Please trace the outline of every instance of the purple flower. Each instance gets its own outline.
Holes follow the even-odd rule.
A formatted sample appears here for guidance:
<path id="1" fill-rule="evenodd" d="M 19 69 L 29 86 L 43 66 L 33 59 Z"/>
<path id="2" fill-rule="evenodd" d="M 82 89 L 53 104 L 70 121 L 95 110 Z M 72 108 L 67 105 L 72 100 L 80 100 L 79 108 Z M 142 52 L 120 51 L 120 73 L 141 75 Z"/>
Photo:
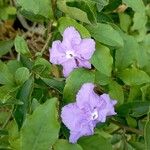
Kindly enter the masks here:
<path id="1" fill-rule="evenodd" d="M 63 34 L 63 40 L 62 42 L 58 40 L 59 41 L 55 41 L 52 43 L 52 47 L 50 50 L 50 62 L 54 64 L 58 64 L 63 66 L 63 73 L 65 77 L 67 77 L 73 69 L 80 67 L 91 68 L 91 65 L 89 61 L 95 50 L 95 42 L 93 39 L 89 38 L 81 39 L 81 37 L 78 31 L 73 27 L 69 27 L 67 28 L 66 28 Z"/>
<path id="2" fill-rule="evenodd" d="M 95 93 L 94 90 L 94 85 L 91 83 L 87 83 L 83 85 L 79 91 L 76 97 L 76 101 L 75 103 L 71 103 L 63 107 L 61 115 L 62 119 L 63 122 L 70 131 L 70 136 L 69 141 L 72 143 L 76 143 L 78 139 L 82 136 L 85 136 L 94 134 L 94 128 L 98 122 L 105 122 L 107 116 L 115 115 L 114 106 L 117 102 L 116 100 L 111 100 L 108 94 L 104 94 L 100 96 Z"/>

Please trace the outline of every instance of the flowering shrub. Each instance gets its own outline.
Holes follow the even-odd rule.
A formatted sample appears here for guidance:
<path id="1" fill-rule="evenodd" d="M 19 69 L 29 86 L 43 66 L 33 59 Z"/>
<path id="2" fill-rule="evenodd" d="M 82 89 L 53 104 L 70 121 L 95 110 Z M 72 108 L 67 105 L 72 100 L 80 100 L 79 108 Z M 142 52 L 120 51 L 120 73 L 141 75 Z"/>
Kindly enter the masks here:
<path id="1" fill-rule="evenodd" d="M 127 150 L 149 150 L 150 148 L 150 38 L 150 0 L 1 0 L 0 3 L 0 105 L 0 149 L 9 150 Z"/>

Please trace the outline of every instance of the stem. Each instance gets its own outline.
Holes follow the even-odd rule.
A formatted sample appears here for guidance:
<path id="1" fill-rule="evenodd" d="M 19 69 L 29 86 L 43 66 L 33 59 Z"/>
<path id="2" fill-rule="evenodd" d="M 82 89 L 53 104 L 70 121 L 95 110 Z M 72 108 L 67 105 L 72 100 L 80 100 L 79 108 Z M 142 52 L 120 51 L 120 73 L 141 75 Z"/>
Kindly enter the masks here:
<path id="1" fill-rule="evenodd" d="M 53 12 L 53 16 L 55 13 L 56 7 L 57 3 L 56 5 L 57 0 L 51 0 Z"/>
<path id="2" fill-rule="evenodd" d="M 41 55 L 43 55 L 43 54 L 47 48 L 52 36 L 50 32 L 51 32 L 51 27 L 53 23 L 53 21 L 49 23 L 47 31 L 48 31 L 48 37 L 46 42 L 43 48 L 42 47 Z M 56 4 L 56 0 L 51 0 L 52 5 L 53 15 L 55 14 Z"/>
<path id="3" fill-rule="evenodd" d="M 124 130 L 129 131 L 135 133 L 139 135 L 143 135 L 141 136 L 145 135 L 142 133 L 144 132 L 135 128 L 129 127 L 125 125 L 121 124 L 121 123 L 111 119 L 110 121 L 112 121 L 110 122 L 122 128 L 122 129 L 126 129 Z"/>
<path id="4" fill-rule="evenodd" d="M 17 61 L 20 61 L 20 53 L 18 53 L 17 57 Z"/>
<path id="5" fill-rule="evenodd" d="M 17 15 L 17 17 L 24 29 L 25 28 L 27 30 L 32 32 L 33 30 L 34 29 L 30 26 L 28 24 L 25 18 L 18 12 Z"/>
<path id="6" fill-rule="evenodd" d="M 44 46 L 41 51 L 41 55 L 43 55 L 43 54 L 47 48 L 52 36 L 50 32 L 49 35 Z"/>

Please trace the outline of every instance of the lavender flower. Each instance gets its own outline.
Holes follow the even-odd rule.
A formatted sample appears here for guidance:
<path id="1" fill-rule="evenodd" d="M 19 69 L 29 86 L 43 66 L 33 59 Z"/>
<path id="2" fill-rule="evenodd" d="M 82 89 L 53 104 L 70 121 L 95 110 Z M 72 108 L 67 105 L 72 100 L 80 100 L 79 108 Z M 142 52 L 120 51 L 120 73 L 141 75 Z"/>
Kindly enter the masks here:
<path id="1" fill-rule="evenodd" d="M 73 27 L 69 27 L 67 28 L 66 28 L 63 34 L 63 40 L 62 42 L 58 40 L 53 42 L 52 44 L 52 48 L 50 50 L 50 62 L 54 64 L 58 64 L 63 66 L 63 73 L 66 78 L 72 70 L 79 67 L 91 68 L 91 65 L 89 61 L 95 50 L 95 42 L 93 39 L 89 38 L 81 39 L 79 32 Z"/>
<path id="2" fill-rule="evenodd" d="M 72 143 L 76 143 L 78 139 L 82 136 L 85 136 L 94 134 L 94 128 L 98 122 L 105 122 L 107 116 L 115 115 L 114 106 L 117 102 L 116 100 L 111 100 L 108 94 L 104 94 L 100 96 L 95 93 L 94 90 L 94 85 L 91 83 L 87 83 L 83 85 L 79 91 L 76 97 L 76 101 L 75 103 L 71 103 L 63 107 L 61 115 L 62 119 L 63 122 L 70 131 L 70 136 L 69 141 Z"/>

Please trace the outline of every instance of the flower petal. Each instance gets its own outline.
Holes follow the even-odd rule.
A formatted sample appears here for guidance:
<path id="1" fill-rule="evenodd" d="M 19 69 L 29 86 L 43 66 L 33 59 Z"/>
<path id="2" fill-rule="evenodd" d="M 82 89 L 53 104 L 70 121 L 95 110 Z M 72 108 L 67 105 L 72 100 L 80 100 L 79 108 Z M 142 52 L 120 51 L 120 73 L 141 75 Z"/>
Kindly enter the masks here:
<path id="1" fill-rule="evenodd" d="M 92 39 L 88 38 L 86 39 L 82 39 L 81 43 L 79 45 L 75 45 L 74 48 L 75 50 L 76 48 L 77 53 L 80 54 L 80 58 L 82 59 L 86 59 L 89 60 L 92 56 L 95 50 L 95 41 Z"/>
<path id="2" fill-rule="evenodd" d="M 107 110 L 105 109 L 101 110 L 100 108 L 99 111 L 99 115 L 98 113 L 99 118 L 98 116 L 98 122 L 105 122 L 106 120 L 107 114 Z"/>
<path id="3" fill-rule="evenodd" d="M 76 143 L 76 142 L 81 136 L 92 135 L 94 132 L 95 123 L 94 125 L 89 119 L 88 121 L 88 116 L 83 110 L 79 109 L 79 108 L 76 103 L 73 103 L 69 104 L 63 107 L 62 110 L 61 115 L 62 121 L 70 131 L 70 142 L 72 143 Z"/>
<path id="4" fill-rule="evenodd" d="M 91 69 L 91 63 L 89 61 L 85 60 L 77 59 L 78 63 L 78 66 L 81 67 L 87 68 Z"/>
<path id="5" fill-rule="evenodd" d="M 100 96 L 101 102 L 102 100 L 102 104 L 100 110 L 100 111 L 104 111 L 106 113 L 103 113 L 104 115 L 109 116 L 117 114 L 116 113 L 114 109 L 114 105 L 118 102 L 115 100 L 111 100 L 108 94 L 103 94 Z"/>
<path id="6" fill-rule="evenodd" d="M 62 110 L 61 115 L 62 121 L 66 126 L 66 127 L 72 131 L 78 131 L 78 130 L 80 127 L 82 120 L 84 120 L 84 113 L 77 107 L 76 103 L 72 103 L 70 104 L 69 104 L 63 107 Z"/>
<path id="7" fill-rule="evenodd" d="M 50 62 L 54 64 L 60 64 L 65 61 L 67 61 L 66 57 L 65 56 L 64 50 L 61 46 L 61 41 L 57 40 L 59 41 L 54 41 L 52 44 L 52 48 L 48 51 L 50 51 Z"/>
<path id="8" fill-rule="evenodd" d="M 75 143 L 76 143 L 78 139 L 82 136 L 80 133 L 81 132 L 70 132 L 69 142 L 74 144 Z"/>
<path id="9" fill-rule="evenodd" d="M 77 94 L 76 97 L 77 104 L 80 109 L 86 108 L 87 110 L 87 108 L 91 109 L 95 109 L 93 108 L 96 107 L 100 105 L 99 97 L 94 91 L 94 84 L 92 83 L 86 83 L 84 84 L 83 84 L 81 88 Z"/>
<path id="10" fill-rule="evenodd" d="M 67 49 L 68 47 L 71 51 L 72 48 L 72 45 L 75 45 L 80 43 L 81 42 L 81 38 L 79 32 L 73 27 L 67 27 L 64 32 L 63 35 L 63 42 L 62 40 L 63 45 L 65 45 Z"/>
<path id="11" fill-rule="evenodd" d="M 77 65 L 75 60 L 74 59 L 73 57 L 72 59 L 70 59 L 62 64 L 63 68 L 63 73 L 65 78 L 66 77 L 76 68 L 77 68 Z"/>
<path id="12" fill-rule="evenodd" d="M 90 129 L 87 128 L 87 126 L 84 127 L 83 130 L 77 132 L 74 132 L 72 131 L 70 132 L 69 142 L 71 142 L 71 143 L 76 143 L 79 138 L 83 136 L 89 136 L 89 135 L 93 135 L 94 134 L 94 130 L 92 131 Z M 94 129 L 94 128 L 93 129 Z"/>

